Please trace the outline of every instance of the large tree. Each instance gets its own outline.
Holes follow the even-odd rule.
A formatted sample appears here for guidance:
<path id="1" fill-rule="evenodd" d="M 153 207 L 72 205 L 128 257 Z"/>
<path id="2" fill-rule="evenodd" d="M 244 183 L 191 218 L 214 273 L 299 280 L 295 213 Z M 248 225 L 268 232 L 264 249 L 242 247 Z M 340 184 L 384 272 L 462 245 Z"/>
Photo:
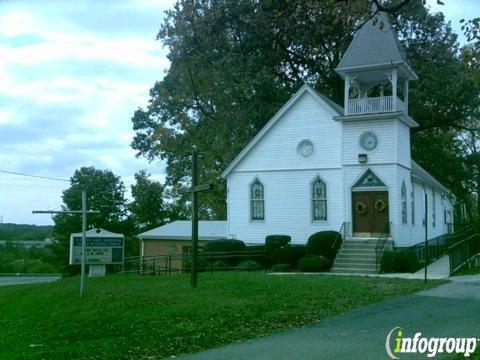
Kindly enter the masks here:
<path id="1" fill-rule="evenodd" d="M 78 170 L 76 170 L 70 180 L 71 186 L 64 191 L 62 197 L 63 201 L 62 210 L 82 210 L 82 191 L 85 190 L 87 194 L 87 206 L 89 210 L 96 210 L 101 213 L 88 215 L 88 228 L 94 228 L 101 227 L 114 232 L 126 233 L 127 237 L 133 231 L 133 227 L 127 216 L 125 194 L 125 186 L 118 176 L 114 175 L 110 170 L 101 170 L 90 167 L 83 167 Z M 82 228 L 82 217 L 76 214 L 62 214 L 54 215 L 54 236 L 58 243 L 53 247 L 59 263 L 65 266 L 68 264 L 69 239 L 71 233 L 81 232 Z"/>
<path id="2" fill-rule="evenodd" d="M 190 169 L 189 157 L 193 144 L 200 151 L 200 180 L 217 182 L 216 192 L 204 195 L 204 216 L 225 217 L 225 184 L 218 181 L 219 174 L 280 107 L 305 81 L 337 102 L 342 103 L 343 83 L 334 70 L 358 27 L 371 17 L 369 2 L 340 0 L 280 2 L 273 0 L 208 1 L 180 0 L 169 13 L 157 36 L 169 50 L 170 69 L 162 81 L 157 82 L 150 92 L 150 105 L 145 109 L 138 109 L 133 116 L 133 125 L 136 133 L 132 146 L 139 154 L 152 160 L 158 158 L 167 161 L 167 184 L 180 204 L 188 199 L 179 194 L 180 188 L 188 184 Z M 461 61 L 456 36 L 442 14 L 431 14 L 419 1 L 403 1 L 403 6 L 398 8 L 401 12 L 392 18 L 420 81 L 412 83 L 410 113 L 421 125 L 412 135 L 413 155 L 419 162 L 459 195 L 464 195 L 469 174 L 465 162 L 464 143 L 459 135 L 465 130 L 472 111 L 478 104 L 478 97 L 468 91 L 471 81 L 465 73 L 465 63 Z M 452 167 L 439 166 L 447 161 Z M 390 9 L 394 8 L 397 2 L 392 2 Z"/>
<path id="3" fill-rule="evenodd" d="M 131 187 L 131 192 L 133 200 L 129 205 L 129 209 L 132 213 L 132 217 L 138 229 L 142 230 L 146 228 L 152 228 L 160 225 L 164 223 L 166 217 L 165 206 L 163 202 L 163 195 L 164 187 L 160 182 L 152 180 L 145 170 L 141 170 L 135 174 L 135 183 Z"/>

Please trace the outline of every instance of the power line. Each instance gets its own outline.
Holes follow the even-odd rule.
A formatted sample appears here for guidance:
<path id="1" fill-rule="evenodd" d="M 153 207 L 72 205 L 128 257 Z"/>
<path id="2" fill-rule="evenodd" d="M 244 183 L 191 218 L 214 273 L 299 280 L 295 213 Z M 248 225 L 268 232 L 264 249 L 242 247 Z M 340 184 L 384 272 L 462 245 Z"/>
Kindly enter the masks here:
<path id="1" fill-rule="evenodd" d="M 12 175 L 23 176 L 27 177 L 44 179 L 57 181 L 70 182 L 70 180 L 63 179 L 59 178 L 51 177 L 36 175 L 28 174 L 17 172 L 8 171 L 4 170 L 0 170 L 1 173 L 11 174 Z"/>

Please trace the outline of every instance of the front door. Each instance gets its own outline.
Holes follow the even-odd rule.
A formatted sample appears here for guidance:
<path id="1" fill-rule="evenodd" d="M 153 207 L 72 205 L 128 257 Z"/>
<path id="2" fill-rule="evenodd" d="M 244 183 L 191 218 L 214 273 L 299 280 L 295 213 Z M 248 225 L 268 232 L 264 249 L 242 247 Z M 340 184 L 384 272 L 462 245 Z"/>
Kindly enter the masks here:
<path id="1" fill-rule="evenodd" d="M 352 209 L 353 231 L 355 236 L 377 236 L 386 231 L 389 220 L 388 192 L 384 191 L 361 191 L 357 192 L 352 192 Z"/>

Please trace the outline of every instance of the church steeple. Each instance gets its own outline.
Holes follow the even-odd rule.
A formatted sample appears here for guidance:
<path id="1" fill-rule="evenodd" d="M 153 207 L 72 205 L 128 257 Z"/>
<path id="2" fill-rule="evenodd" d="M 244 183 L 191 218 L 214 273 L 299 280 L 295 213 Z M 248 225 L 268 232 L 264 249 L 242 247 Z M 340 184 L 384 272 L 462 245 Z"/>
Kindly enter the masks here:
<path id="1" fill-rule="evenodd" d="M 348 48 L 344 54 L 336 70 L 345 81 L 344 115 L 356 115 L 374 113 L 396 112 L 401 111 L 408 115 L 408 95 L 409 81 L 419 79 L 408 63 L 405 52 L 400 43 L 395 30 L 391 25 L 387 13 L 378 11 L 373 6 L 372 10 L 375 15 L 358 30 Z M 398 98 L 400 85 L 403 89 L 402 99 Z"/>

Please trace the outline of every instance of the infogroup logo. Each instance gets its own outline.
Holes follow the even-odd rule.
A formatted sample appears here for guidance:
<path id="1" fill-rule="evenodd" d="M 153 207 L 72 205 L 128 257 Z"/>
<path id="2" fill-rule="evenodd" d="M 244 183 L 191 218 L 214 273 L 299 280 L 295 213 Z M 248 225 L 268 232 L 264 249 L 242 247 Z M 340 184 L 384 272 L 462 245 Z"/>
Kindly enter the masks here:
<path id="1" fill-rule="evenodd" d="M 394 327 L 387 335 L 385 344 L 386 352 L 391 359 L 398 359 L 400 354 L 416 353 L 423 354 L 430 358 L 434 357 L 440 353 L 445 353 L 450 354 L 454 353 L 458 354 L 462 354 L 467 358 L 476 351 L 477 344 L 480 340 L 474 337 L 468 338 L 451 338 L 429 337 L 431 338 L 422 337 L 422 332 L 416 332 L 413 337 L 405 337 L 401 327 Z"/>

